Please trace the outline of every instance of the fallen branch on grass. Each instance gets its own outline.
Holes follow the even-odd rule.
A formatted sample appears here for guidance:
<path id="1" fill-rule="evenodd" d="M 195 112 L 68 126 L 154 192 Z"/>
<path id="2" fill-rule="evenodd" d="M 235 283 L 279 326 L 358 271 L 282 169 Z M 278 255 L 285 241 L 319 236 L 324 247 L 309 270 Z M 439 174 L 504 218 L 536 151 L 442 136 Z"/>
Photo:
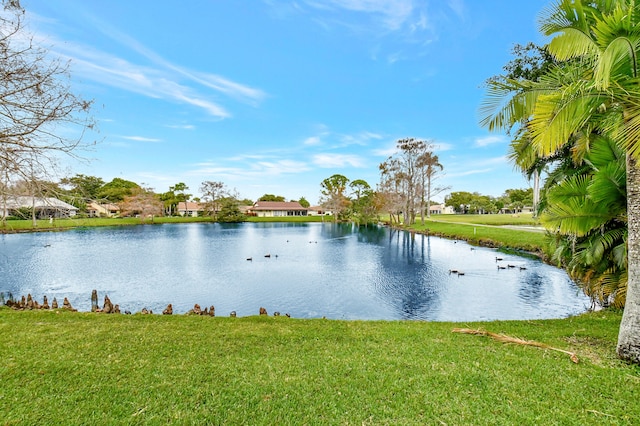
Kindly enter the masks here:
<path id="1" fill-rule="evenodd" d="M 557 351 L 569 355 L 572 362 L 577 363 L 579 362 L 577 355 L 575 353 L 561 349 L 552 347 L 543 343 L 525 340 L 504 335 L 481 330 L 477 330 L 462 328 L 455 328 L 451 331 L 455 333 L 459 333 L 477 335 L 486 336 L 503 343 L 509 343 L 530 346 Z"/>

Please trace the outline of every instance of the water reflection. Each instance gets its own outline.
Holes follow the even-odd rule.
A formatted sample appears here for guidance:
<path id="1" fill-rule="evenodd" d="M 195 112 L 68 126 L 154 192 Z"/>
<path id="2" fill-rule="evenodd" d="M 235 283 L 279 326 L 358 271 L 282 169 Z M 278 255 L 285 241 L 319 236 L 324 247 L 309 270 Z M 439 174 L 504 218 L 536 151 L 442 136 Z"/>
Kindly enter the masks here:
<path id="1" fill-rule="evenodd" d="M 146 307 L 158 312 L 171 302 L 176 313 L 187 312 L 195 302 L 205 306 L 214 305 L 219 316 L 236 310 L 240 316 L 257 314 L 260 306 L 298 317 L 319 317 L 353 319 L 413 319 L 461 321 L 503 319 L 525 319 L 562 317 L 584 311 L 589 303 L 562 271 L 535 260 L 507 255 L 498 263 L 495 250 L 471 247 L 464 243 L 379 227 L 358 227 L 350 224 L 314 223 L 249 223 L 243 224 L 181 224 L 81 229 L 68 232 L 0 236 L 0 291 L 21 295 L 30 293 L 40 300 L 46 294 L 49 299 L 69 297 L 73 305 L 82 310 L 89 310 L 91 289 L 98 289 L 101 298 L 106 292 L 114 303 L 134 312 Z M 515 267 L 502 269 L 497 266 L 508 264 Z M 463 276 L 448 271 L 463 271 Z"/>

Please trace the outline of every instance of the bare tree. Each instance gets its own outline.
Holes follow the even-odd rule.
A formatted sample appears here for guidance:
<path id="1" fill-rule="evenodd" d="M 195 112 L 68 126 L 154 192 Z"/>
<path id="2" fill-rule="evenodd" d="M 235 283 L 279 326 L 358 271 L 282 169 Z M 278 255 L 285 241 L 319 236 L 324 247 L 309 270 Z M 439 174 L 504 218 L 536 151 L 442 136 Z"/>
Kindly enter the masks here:
<path id="1" fill-rule="evenodd" d="M 124 201 L 120 203 L 121 214 L 124 216 L 135 215 L 139 216 L 143 223 L 146 218 L 150 218 L 153 223 L 155 216 L 162 215 L 163 209 L 163 203 L 155 193 L 149 188 L 137 188 L 132 191 L 132 195 L 125 197 Z"/>
<path id="2" fill-rule="evenodd" d="M 415 223 L 416 212 L 420 210 L 422 216 L 424 215 L 425 203 L 428 204 L 431 190 L 431 180 L 438 172 L 437 168 L 442 166 L 437 162 L 437 157 L 433 155 L 431 150 L 433 146 L 430 142 L 411 138 L 406 138 L 397 141 L 398 153 L 390 157 L 380 165 L 381 179 L 380 190 L 392 204 L 392 207 L 396 214 L 402 211 L 404 225 L 410 225 Z M 393 211 L 391 217 L 393 223 Z"/>
<path id="3" fill-rule="evenodd" d="M 227 195 L 227 191 L 223 182 L 219 181 L 206 181 L 201 183 L 200 191 L 202 194 L 202 198 L 204 202 L 204 211 L 215 219 L 218 211 L 220 210 L 220 201 Z"/>
<path id="4" fill-rule="evenodd" d="M 93 121 L 89 115 L 91 103 L 72 93 L 70 87 L 69 63 L 52 57 L 44 47 L 35 45 L 33 36 L 27 34 L 24 25 L 25 13 L 18 0 L 0 0 L 0 62 L 2 66 L 0 72 L 0 177 L 3 188 L 9 188 L 11 181 L 49 178 L 55 168 L 57 159 L 63 154 L 78 158 L 77 152 L 82 144 L 83 137 L 87 129 L 93 128 Z"/>
<path id="5" fill-rule="evenodd" d="M 391 224 L 400 224 L 400 215 L 404 205 L 401 187 L 402 180 L 398 171 L 398 161 L 391 157 L 379 165 L 380 175 L 380 182 L 378 185 L 378 201 L 381 210 L 385 210 L 389 213 Z"/>

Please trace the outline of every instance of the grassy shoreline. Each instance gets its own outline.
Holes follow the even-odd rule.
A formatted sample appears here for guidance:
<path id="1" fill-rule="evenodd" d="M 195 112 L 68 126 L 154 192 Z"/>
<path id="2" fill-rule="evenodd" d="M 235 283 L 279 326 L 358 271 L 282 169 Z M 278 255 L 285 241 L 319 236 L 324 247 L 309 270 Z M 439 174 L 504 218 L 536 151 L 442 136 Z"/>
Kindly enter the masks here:
<path id="1" fill-rule="evenodd" d="M 196 316 L 120 315 L 42 311 L 16 311 L 0 308 L 0 332 L 5 338 L 0 346 L 1 409 L 3 424 L 334 424 L 488 424 L 634 424 L 640 403 L 635 394 L 640 384 L 640 368 L 623 363 L 615 357 L 615 342 L 621 314 L 613 311 L 592 313 L 560 320 L 510 321 L 459 324 L 412 321 L 351 321 L 303 320 L 274 317 L 213 318 Z M 580 361 L 574 365 L 565 354 L 546 349 L 500 343 L 484 337 L 452 333 L 454 326 L 485 330 L 537 341 L 576 353 Z"/>
<path id="2" fill-rule="evenodd" d="M 22 233 L 33 232 L 52 232 L 69 230 L 77 228 L 90 227 L 125 226 L 150 225 L 155 225 L 171 223 L 215 223 L 215 221 L 208 217 L 192 217 L 161 216 L 151 219 L 129 218 L 79 218 L 55 219 L 52 223 L 48 220 L 37 220 L 35 228 L 30 220 L 12 220 L 6 221 L 6 227 L 0 227 L 0 234 Z M 280 218 L 276 217 L 248 217 L 247 222 L 321 222 L 327 219 L 321 216 L 308 216 L 306 217 Z"/>

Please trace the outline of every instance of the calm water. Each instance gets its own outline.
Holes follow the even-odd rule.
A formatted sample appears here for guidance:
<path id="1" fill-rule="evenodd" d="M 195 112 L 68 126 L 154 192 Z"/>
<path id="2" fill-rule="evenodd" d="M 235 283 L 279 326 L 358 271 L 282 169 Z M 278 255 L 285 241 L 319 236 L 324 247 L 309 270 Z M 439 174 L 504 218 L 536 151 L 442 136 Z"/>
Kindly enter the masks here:
<path id="1" fill-rule="evenodd" d="M 412 319 L 446 321 L 559 318 L 585 311 L 589 303 L 563 271 L 535 260 L 503 254 L 487 248 L 473 248 L 465 243 L 380 228 L 358 229 L 350 225 L 314 223 L 306 224 L 184 224 L 82 229 L 65 232 L 0 235 L 0 291 L 18 296 L 30 293 L 39 300 L 56 297 L 60 303 L 65 295 L 78 310 L 89 311 L 91 290 L 98 289 L 100 306 L 105 293 L 124 310 L 139 311 L 145 306 L 158 314 L 171 302 L 175 313 L 185 313 L 197 303 L 203 307 L 215 305 L 217 315 L 227 316 L 234 309 L 239 316 L 256 315 L 260 307 L 302 318 L 326 317 L 336 319 Z M 450 274 L 449 269 L 463 270 L 464 275 Z M 499 265 L 513 264 L 515 268 L 497 269 Z M 496 256 L 505 258 L 497 263 Z"/>

